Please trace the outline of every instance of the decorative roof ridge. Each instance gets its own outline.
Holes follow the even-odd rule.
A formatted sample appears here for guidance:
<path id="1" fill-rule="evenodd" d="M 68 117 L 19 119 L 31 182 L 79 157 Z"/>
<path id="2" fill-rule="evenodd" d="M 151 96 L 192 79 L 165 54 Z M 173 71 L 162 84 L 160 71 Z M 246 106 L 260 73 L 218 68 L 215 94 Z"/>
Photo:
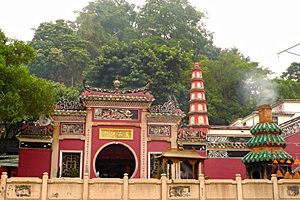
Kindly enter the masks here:
<path id="1" fill-rule="evenodd" d="M 143 94 L 143 96 L 132 95 L 128 94 L 127 95 L 123 94 L 89 94 L 85 95 L 85 94 L 80 95 L 80 98 L 83 99 L 107 100 L 127 100 L 140 100 L 145 99 L 154 101 L 155 100 L 152 95 L 151 96 L 148 92 L 147 94 Z"/>
<path id="2" fill-rule="evenodd" d="M 146 94 L 150 87 L 150 81 L 149 79 L 147 83 L 144 87 L 133 89 L 121 89 L 117 88 L 113 89 L 100 88 L 91 86 L 86 83 L 86 80 L 84 80 L 83 83 L 85 89 L 90 92 L 97 92 L 111 94 L 123 94 L 138 93 L 142 93 Z M 118 85 L 119 87 L 119 84 Z"/>
<path id="3" fill-rule="evenodd" d="M 53 114 L 72 114 L 76 115 L 77 114 L 82 115 L 86 115 L 87 111 L 85 110 L 55 110 L 54 109 Z"/>

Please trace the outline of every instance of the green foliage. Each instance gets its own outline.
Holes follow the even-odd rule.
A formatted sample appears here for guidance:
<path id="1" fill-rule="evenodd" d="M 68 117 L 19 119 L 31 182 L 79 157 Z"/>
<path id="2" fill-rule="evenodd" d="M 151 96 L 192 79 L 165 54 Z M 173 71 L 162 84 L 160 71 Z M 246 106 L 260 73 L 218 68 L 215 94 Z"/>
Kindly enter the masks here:
<path id="1" fill-rule="evenodd" d="M 79 99 L 80 91 L 73 87 L 67 87 L 62 83 L 55 82 L 53 81 L 49 81 L 52 85 L 54 89 L 54 91 L 56 95 L 56 102 L 66 100 L 64 99 L 68 99 L 70 101 L 79 101 Z"/>
<path id="2" fill-rule="evenodd" d="M 81 82 L 82 73 L 87 67 L 89 62 L 90 56 L 87 50 L 87 42 L 79 38 L 76 34 L 64 20 L 57 20 L 56 23 L 48 22 L 50 23 L 42 23 L 35 32 L 33 40 L 30 44 L 35 50 L 37 54 L 36 61 L 34 62 L 28 67 L 31 74 L 36 74 L 36 76 L 63 83 L 67 86 L 73 86 Z"/>
<path id="3" fill-rule="evenodd" d="M 288 79 L 287 80 L 276 78 L 275 80 L 277 84 L 278 98 L 281 99 L 300 99 L 300 83 L 296 81 Z"/>
<path id="4" fill-rule="evenodd" d="M 298 81 L 296 82 L 300 83 L 300 63 L 293 62 L 288 68 L 286 72 L 283 72 L 281 78 L 289 80 Z"/>
<path id="5" fill-rule="evenodd" d="M 118 43 L 108 46 L 103 46 L 101 51 L 104 52 L 87 71 L 84 77 L 87 79 L 88 83 L 94 86 L 111 87 L 115 77 L 117 74 L 122 82 L 122 88 L 134 88 L 146 85 L 147 81 L 151 80 L 151 92 L 155 97 L 158 103 L 162 103 L 168 100 L 170 94 L 174 94 L 177 98 L 179 102 L 184 103 L 188 102 L 189 92 L 189 80 L 190 76 L 189 71 L 193 65 L 191 60 L 192 54 L 190 53 L 181 52 L 177 47 L 170 48 L 166 46 L 161 46 L 154 44 L 150 44 L 144 41 L 138 40 L 129 44 L 123 43 Z"/>
<path id="6" fill-rule="evenodd" d="M 205 85 L 207 104 L 209 115 L 210 124 L 220 124 L 227 125 L 240 117 L 244 117 L 256 109 L 256 99 L 252 95 L 255 88 L 245 90 L 250 87 L 249 85 L 245 86 L 250 79 L 257 76 L 259 74 L 263 74 L 266 72 L 257 70 L 257 63 L 246 62 L 242 55 L 235 51 L 223 50 L 217 60 L 211 60 L 204 56 L 199 65 L 203 67 L 203 76 L 205 80 L 204 85 Z M 248 74 L 249 70 L 256 73 Z"/>
<path id="7" fill-rule="evenodd" d="M 205 25 L 202 20 L 205 18 L 205 13 L 198 11 L 186 0 L 147 0 L 145 5 L 143 6 L 138 14 L 137 21 L 137 26 L 139 31 L 145 36 L 153 42 L 160 42 L 159 37 L 163 38 L 165 43 L 171 46 L 179 46 L 182 51 L 187 51 L 194 50 L 196 56 L 202 53 L 206 53 L 206 47 L 211 43 L 211 39 L 212 35 L 205 29 Z"/>
<path id="8" fill-rule="evenodd" d="M 76 21 L 78 28 L 78 35 L 83 39 L 89 42 L 88 48 L 92 58 L 98 57 L 100 53 L 99 49 L 102 45 L 106 44 L 110 44 L 116 41 L 121 41 L 125 38 L 127 40 L 131 37 L 133 32 L 136 32 L 132 29 L 132 25 L 134 24 L 136 13 L 134 10 L 135 6 L 130 4 L 123 0 L 96 0 L 98 1 L 88 3 L 90 4 L 84 8 L 82 12 L 80 12 L 78 17 Z"/>
<path id="9" fill-rule="evenodd" d="M 293 63 L 281 77 L 273 81 L 268 78 L 270 71 L 262 68 L 256 62 L 252 62 L 235 48 L 223 50 L 213 45 L 212 34 L 207 30 L 204 22 L 206 14 L 197 10 L 186 0 L 146 0 L 146 4 L 137 9 L 135 5 L 131 5 L 124 0 L 96 0 L 83 8 L 75 22 L 68 23 L 62 20 L 58 20 L 54 23 L 42 23 L 35 32 L 35 36 L 31 44 L 37 54 L 37 60 L 29 66 L 30 72 L 47 79 L 64 83 L 64 85 L 52 82 L 53 87 L 58 95 L 57 100 L 69 99 L 76 100 L 77 90 L 68 87 L 82 82 L 82 72 L 90 85 L 101 87 L 112 87 L 112 82 L 117 74 L 121 80 L 123 88 L 134 88 L 144 86 L 149 79 L 151 83 L 151 92 L 156 99 L 157 105 L 165 102 L 172 94 L 176 96 L 181 109 L 188 113 L 189 103 L 190 75 L 193 65 L 193 61 L 198 61 L 203 68 L 203 73 L 210 124 L 226 125 L 238 118 L 250 114 L 261 102 L 274 103 L 278 98 L 299 98 L 299 63 Z M 18 59 L 8 59 L 13 63 L 18 62 L 23 59 L 21 63 L 28 64 L 34 54 L 24 54 L 27 47 L 20 52 L 16 53 Z M 5 59 L 0 59 L 0 63 L 6 63 Z M 278 97 L 274 91 L 274 87 L 278 92 Z"/>
<path id="10" fill-rule="evenodd" d="M 5 125 L 7 133 L 12 129 L 12 126 L 18 123 L 22 120 L 33 120 L 42 114 L 48 115 L 52 110 L 55 103 L 53 87 L 44 79 L 30 75 L 26 67 L 20 64 L 28 64 L 34 55 L 33 49 L 28 45 L 22 42 L 14 40 L 10 40 L 5 37 L 4 33 L 0 31 L 1 38 L 0 47 L 1 51 L 0 58 L 0 110 L 0 121 Z"/>

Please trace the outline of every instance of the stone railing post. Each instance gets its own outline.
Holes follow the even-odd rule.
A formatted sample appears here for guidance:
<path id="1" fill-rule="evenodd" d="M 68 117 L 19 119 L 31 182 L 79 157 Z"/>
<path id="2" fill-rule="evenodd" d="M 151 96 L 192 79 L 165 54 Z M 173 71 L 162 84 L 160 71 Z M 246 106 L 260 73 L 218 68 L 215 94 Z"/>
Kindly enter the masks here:
<path id="1" fill-rule="evenodd" d="M 42 187 L 41 196 L 41 200 L 47 200 L 47 191 L 48 187 L 47 189 L 48 185 L 48 173 L 46 172 L 43 173 L 42 182 Z"/>
<path id="2" fill-rule="evenodd" d="M 0 200 L 5 200 L 6 198 L 6 186 L 7 176 L 7 172 L 3 172 L 1 176 L 1 183 L 0 188 L 1 186 L 0 191 Z"/>
<path id="3" fill-rule="evenodd" d="M 84 173 L 83 182 L 83 200 L 88 200 L 89 187 L 88 183 L 89 185 L 88 181 L 89 183 L 89 175 L 88 173 Z"/>
<path id="4" fill-rule="evenodd" d="M 125 173 L 123 179 L 123 200 L 128 200 L 129 198 L 129 182 L 128 175 L 129 174 Z"/>
<path id="5" fill-rule="evenodd" d="M 277 178 L 275 174 L 272 174 L 271 176 L 271 180 L 273 184 L 273 200 L 279 200 L 278 184 Z"/>
<path id="6" fill-rule="evenodd" d="M 199 185 L 199 196 L 200 200 L 204 200 L 206 199 L 205 188 L 205 179 L 204 174 L 200 174 L 198 175 Z"/>
<path id="7" fill-rule="evenodd" d="M 241 175 L 240 174 L 236 174 L 237 191 L 237 200 L 243 200 L 243 196 L 242 185 Z"/>
<path id="8" fill-rule="evenodd" d="M 166 174 L 161 174 L 161 200 L 167 200 L 167 194 L 168 196 L 167 191 L 167 181 Z"/>

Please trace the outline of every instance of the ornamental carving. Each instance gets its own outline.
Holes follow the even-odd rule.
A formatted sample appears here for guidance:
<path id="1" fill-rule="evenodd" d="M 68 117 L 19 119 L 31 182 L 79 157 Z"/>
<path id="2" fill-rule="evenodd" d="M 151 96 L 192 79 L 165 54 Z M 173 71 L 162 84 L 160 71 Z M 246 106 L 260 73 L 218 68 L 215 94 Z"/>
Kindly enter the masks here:
<path id="1" fill-rule="evenodd" d="M 91 91 L 103 93 L 110 93 L 123 94 L 138 93 L 143 92 L 145 94 L 149 89 L 150 85 L 150 81 L 148 81 L 146 85 L 144 87 L 133 89 L 119 89 L 119 84 L 117 84 L 117 88 L 115 83 L 114 86 L 115 84 L 115 89 L 111 89 L 101 88 L 94 87 L 87 84 L 86 83 L 85 79 L 83 82 L 84 86 L 87 91 Z"/>
<path id="2" fill-rule="evenodd" d="M 29 135 L 27 134 L 36 135 L 52 135 L 53 131 L 53 129 L 52 125 L 42 126 L 37 125 L 37 126 L 25 124 L 23 124 L 21 128 L 21 134 L 25 134 Z"/>
<path id="3" fill-rule="evenodd" d="M 190 186 L 169 186 L 169 197 L 190 197 L 191 195 L 191 191 Z"/>
<path id="4" fill-rule="evenodd" d="M 208 142 L 213 143 L 246 143 L 252 138 L 250 137 L 236 137 L 220 136 L 208 136 L 207 139 Z"/>
<path id="5" fill-rule="evenodd" d="M 149 126 L 149 132 L 148 134 L 152 136 L 170 136 L 170 127 L 168 126 Z"/>
<path id="6" fill-rule="evenodd" d="M 208 157 L 211 158 L 228 158 L 229 156 L 228 157 L 228 152 L 226 151 L 219 151 L 212 150 L 208 151 Z"/>
<path id="7" fill-rule="evenodd" d="M 120 109 L 106 109 L 99 108 L 95 109 L 95 119 L 104 120 L 137 120 L 139 119 L 138 114 L 138 110 Z"/>
<path id="8" fill-rule="evenodd" d="M 83 134 L 84 132 L 84 124 L 76 123 L 72 124 L 66 123 L 62 123 L 61 126 L 61 133 L 68 134 L 68 133 L 71 134 Z"/>
<path id="9" fill-rule="evenodd" d="M 166 102 L 162 105 L 158 105 L 152 106 L 149 108 L 149 112 L 154 113 L 174 113 L 174 112 L 176 109 L 175 102 L 173 101 L 169 101 L 167 102 Z"/>
<path id="10" fill-rule="evenodd" d="M 296 123 L 292 125 L 285 128 L 282 128 L 281 136 L 285 138 L 286 137 L 290 136 L 299 132 L 300 132 L 300 122 Z"/>
<path id="11" fill-rule="evenodd" d="M 206 133 L 202 131 L 198 130 L 184 129 L 179 129 L 178 132 L 178 138 L 191 138 L 206 139 Z"/>
<path id="12" fill-rule="evenodd" d="M 59 110 L 80 110 L 84 109 L 84 107 L 81 103 L 67 100 L 68 99 L 64 99 L 66 100 L 60 101 L 56 104 L 56 109 Z"/>

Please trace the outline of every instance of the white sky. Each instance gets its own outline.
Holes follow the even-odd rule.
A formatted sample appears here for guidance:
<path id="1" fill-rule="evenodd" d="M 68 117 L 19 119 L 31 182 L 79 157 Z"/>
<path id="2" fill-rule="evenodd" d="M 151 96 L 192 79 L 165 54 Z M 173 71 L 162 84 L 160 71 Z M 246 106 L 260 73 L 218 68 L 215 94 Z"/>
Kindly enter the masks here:
<path id="1" fill-rule="evenodd" d="M 296 44 L 300 43 L 300 28 L 298 21 L 300 18 L 300 0 L 200 0 L 190 0 L 191 4 L 201 11 L 207 11 L 209 15 L 206 21 L 208 30 L 214 33 L 214 40 L 215 45 L 223 48 L 237 47 L 242 54 L 250 57 L 252 61 L 259 62 L 260 66 L 267 67 L 279 75 L 293 62 L 300 62 L 300 56 L 293 55 L 288 53 L 283 53 L 278 56 L 278 53 Z M 32 40 L 34 32 L 31 28 L 37 28 L 41 22 L 45 22 L 54 21 L 58 19 L 74 20 L 77 16 L 73 11 L 80 10 L 87 5 L 92 0 L 8 0 L 0 0 L 0 27 L 8 37 L 26 41 Z M 144 0 L 126 0 L 139 6 L 144 3 Z M 300 45 L 290 50 L 295 53 L 300 54 Z"/>

